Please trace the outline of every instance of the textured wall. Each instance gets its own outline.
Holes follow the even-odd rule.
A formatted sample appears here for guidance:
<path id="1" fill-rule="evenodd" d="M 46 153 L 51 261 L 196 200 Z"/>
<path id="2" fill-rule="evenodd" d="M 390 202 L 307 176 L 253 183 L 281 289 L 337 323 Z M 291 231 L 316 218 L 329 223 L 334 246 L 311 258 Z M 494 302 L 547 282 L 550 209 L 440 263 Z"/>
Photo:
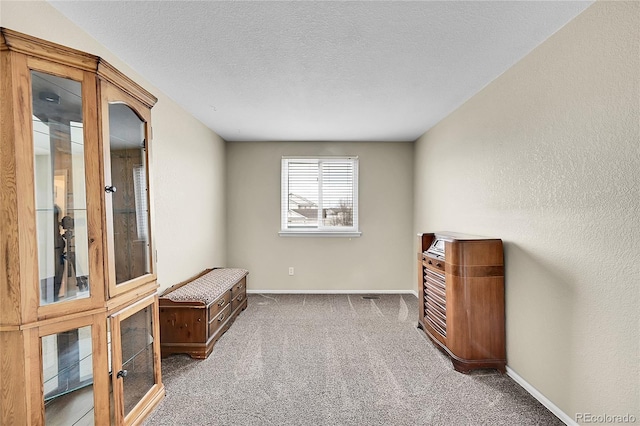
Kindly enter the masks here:
<path id="1" fill-rule="evenodd" d="M 45 2 L 17 2 L 3 0 L 0 11 L 0 25 L 18 31 L 101 56 L 158 97 L 158 102 L 152 111 L 154 184 L 156 220 L 155 239 L 158 252 L 158 280 L 163 289 L 213 265 L 223 265 L 226 261 L 225 211 L 223 202 L 225 195 L 224 141 L 185 111 L 102 46 Z"/>
<path id="2" fill-rule="evenodd" d="M 630 413 L 640 418 L 639 376 L 640 208 L 640 62 L 640 4 L 629 2 L 597 2 L 418 140 L 416 147 L 415 212 L 416 231 L 451 230 L 500 237 L 505 241 L 508 365 L 572 418 L 579 412 L 618 414 Z"/>
<path id="3" fill-rule="evenodd" d="M 240 142 L 232 142 L 227 144 L 228 242 L 229 265 L 244 267 L 250 270 L 248 284 L 249 290 L 321 290 L 326 291 L 365 290 L 414 290 L 414 254 L 412 250 L 413 143 L 404 143 Z M 325 237 L 280 237 L 280 185 L 281 159 L 282 155 L 359 155 L 359 220 L 362 236 L 355 238 Z M 295 267 L 295 276 L 288 276 L 289 266 Z"/>

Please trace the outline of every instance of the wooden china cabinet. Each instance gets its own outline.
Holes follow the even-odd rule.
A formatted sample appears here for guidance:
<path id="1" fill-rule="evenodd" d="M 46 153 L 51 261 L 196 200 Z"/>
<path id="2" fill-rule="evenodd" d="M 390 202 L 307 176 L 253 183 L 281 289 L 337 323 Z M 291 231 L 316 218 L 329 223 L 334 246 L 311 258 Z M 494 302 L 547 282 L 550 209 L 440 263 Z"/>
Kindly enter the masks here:
<path id="1" fill-rule="evenodd" d="M 150 168 L 151 111 L 156 98 L 98 57 L 0 27 L 0 256 L 0 382 L 1 406 L 0 425 L 45 425 L 139 424 L 165 395 L 161 377 L 156 270 L 152 232 L 153 221 Z"/>

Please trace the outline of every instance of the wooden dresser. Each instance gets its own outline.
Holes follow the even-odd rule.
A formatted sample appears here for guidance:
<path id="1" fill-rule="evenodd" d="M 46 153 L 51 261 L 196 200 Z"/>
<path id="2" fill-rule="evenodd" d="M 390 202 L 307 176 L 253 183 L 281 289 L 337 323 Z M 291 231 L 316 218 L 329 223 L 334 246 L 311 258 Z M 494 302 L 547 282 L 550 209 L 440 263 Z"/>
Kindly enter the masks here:
<path id="1" fill-rule="evenodd" d="M 160 312 L 159 317 L 160 325 L 161 357 L 176 353 L 184 353 L 198 359 L 209 357 L 214 345 L 229 328 L 239 313 L 247 307 L 246 288 L 246 270 L 233 268 L 218 268 L 216 269 L 207 269 L 195 277 L 171 287 L 162 294 L 159 300 Z"/>
<path id="2" fill-rule="evenodd" d="M 501 240 L 446 232 L 421 234 L 418 254 L 419 296 L 420 304 L 418 325 L 436 345 L 450 356 L 455 370 L 465 373 L 478 368 L 494 368 L 504 373 L 506 368 L 504 276 L 503 246 Z"/>

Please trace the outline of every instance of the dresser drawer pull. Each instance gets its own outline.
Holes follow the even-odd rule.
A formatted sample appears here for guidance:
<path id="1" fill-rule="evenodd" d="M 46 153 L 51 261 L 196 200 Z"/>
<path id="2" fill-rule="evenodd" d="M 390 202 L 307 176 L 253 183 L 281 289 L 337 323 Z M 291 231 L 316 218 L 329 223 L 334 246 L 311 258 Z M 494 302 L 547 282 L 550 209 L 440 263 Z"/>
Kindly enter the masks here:
<path id="1" fill-rule="evenodd" d="M 222 314 L 218 317 L 218 321 L 220 322 L 224 320 L 225 316 L 224 312 L 223 314 Z"/>
<path id="2" fill-rule="evenodd" d="M 222 299 L 218 302 L 218 306 L 220 307 L 224 306 L 225 302 L 226 303 L 224 299 Z"/>
<path id="3" fill-rule="evenodd" d="M 243 295 L 239 295 L 241 296 L 238 296 L 237 300 L 239 301 L 239 302 L 243 300 Z"/>

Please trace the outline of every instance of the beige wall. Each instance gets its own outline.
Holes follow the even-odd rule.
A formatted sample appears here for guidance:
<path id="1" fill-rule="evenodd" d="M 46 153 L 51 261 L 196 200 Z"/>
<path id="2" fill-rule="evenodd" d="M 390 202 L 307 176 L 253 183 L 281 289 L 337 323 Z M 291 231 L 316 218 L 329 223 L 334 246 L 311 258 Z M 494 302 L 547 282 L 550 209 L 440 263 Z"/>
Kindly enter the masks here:
<path id="1" fill-rule="evenodd" d="M 254 290 L 323 291 L 355 291 L 414 290 L 416 286 L 413 273 L 415 256 L 412 251 L 413 143 L 404 143 L 239 142 L 227 144 L 228 220 L 228 264 L 249 269 L 248 289 Z M 281 159 L 283 155 L 323 156 L 340 155 L 359 155 L 359 219 L 362 236 L 354 238 L 324 237 L 280 237 L 280 183 Z M 295 267 L 295 276 L 288 276 L 289 266 Z"/>
<path id="2" fill-rule="evenodd" d="M 578 412 L 597 414 L 632 414 L 640 420 L 640 327 L 640 128 L 640 62 L 640 3 L 597 2 L 418 140 L 416 147 L 415 208 L 415 231 L 450 230 L 500 237 L 505 241 L 507 309 L 507 347 L 508 365 L 573 419 Z"/>
<path id="3" fill-rule="evenodd" d="M 84 32 L 68 20 L 49 4 L 40 1 L 26 2 L 1 0 L 0 5 L 0 25 L 18 31 L 101 56 L 158 97 L 158 102 L 152 111 L 154 185 L 156 221 L 155 236 L 158 253 L 158 280 L 162 288 L 167 287 L 191 276 L 207 267 L 226 264 L 226 244 L 224 200 L 225 196 L 225 143 L 216 135 Z"/>

